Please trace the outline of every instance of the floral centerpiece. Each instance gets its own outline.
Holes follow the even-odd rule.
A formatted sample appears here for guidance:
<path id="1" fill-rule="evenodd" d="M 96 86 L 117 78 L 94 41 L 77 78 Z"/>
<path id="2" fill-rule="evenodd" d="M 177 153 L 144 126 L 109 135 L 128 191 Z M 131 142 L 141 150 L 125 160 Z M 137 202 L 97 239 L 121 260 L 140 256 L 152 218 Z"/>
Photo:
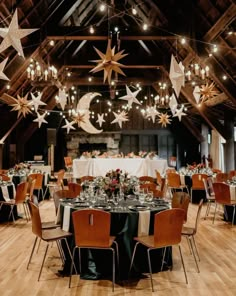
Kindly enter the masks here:
<path id="1" fill-rule="evenodd" d="M 190 175 L 190 176 L 194 174 L 199 173 L 206 174 L 210 176 L 214 174 L 213 173 L 210 167 L 206 167 L 206 165 L 202 163 L 196 164 L 197 163 L 193 163 L 192 165 L 187 164 L 187 166 L 180 169 L 179 168 L 179 173 L 183 175 Z"/>
<path id="2" fill-rule="evenodd" d="M 28 173 L 31 167 L 31 164 L 20 162 L 22 163 L 15 164 L 15 166 L 14 167 L 9 169 L 9 173 L 12 174 L 24 174 Z"/>

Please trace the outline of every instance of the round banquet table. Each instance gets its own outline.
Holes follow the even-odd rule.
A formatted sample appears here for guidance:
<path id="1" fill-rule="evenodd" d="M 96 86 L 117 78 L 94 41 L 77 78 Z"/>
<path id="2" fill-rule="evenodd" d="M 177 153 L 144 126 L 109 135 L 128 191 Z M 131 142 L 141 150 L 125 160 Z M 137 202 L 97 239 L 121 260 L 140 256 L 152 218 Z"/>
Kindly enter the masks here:
<path id="1" fill-rule="evenodd" d="M 118 243 L 120 260 L 119 264 L 120 274 L 120 279 L 124 280 L 128 278 L 129 268 L 132 254 L 135 242 L 133 239 L 138 234 L 138 225 L 140 212 L 136 210 L 136 206 L 140 202 L 126 199 L 121 205 L 115 208 L 112 204 L 104 206 L 104 210 L 108 210 L 111 214 L 111 235 L 116 236 L 116 240 Z M 112 267 L 112 258 L 110 252 L 102 250 L 92 250 L 82 249 L 81 251 L 82 271 L 81 278 L 86 279 L 94 279 L 103 278 L 111 275 Z M 73 233 L 73 226 L 71 214 L 73 211 L 85 208 L 80 206 L 82 203 L 75 201 L 78 199 L 61 199 L 56 222 L 61 224 L 62 228 L 64 227 L 65 217 L 64 218 L 65 207 L 69 208 L 69 221 L 66 229 Z M 141 245 L 137 249 L 134 263 L 134 267 L 129 277 L 140 277 L 142 273 L 148 272 L 147 253 L 145 248 Z M 149 234 L 153 234 L 154 220 L 154 215 L 159 212 L 169 208 L 169 204 L 163 200 L 156 199 L 156 201 L 151 204 L 143 204 L 148 206 L 148 210 L 150 210 L 150 215 Z M 153 272 L 158 272 L 161 268 L 163 249 L 152 250 Z M 172 250 L 170 246 L 167 250 L 164 262 L 163 270 L 169 269 L 172 265 Z M 66 261 L 62 272 L 65 274 L 69 274 L 71 261 L 68 254 L 67 255 L 65 246 L 64 249 L 66 257 Z M 79 269 L 79 259 L 77 255 L 74 260 L 78 271 Z M 73 237 L 69 243 L 72 251 L 74 245 L 74 240 Z"/>

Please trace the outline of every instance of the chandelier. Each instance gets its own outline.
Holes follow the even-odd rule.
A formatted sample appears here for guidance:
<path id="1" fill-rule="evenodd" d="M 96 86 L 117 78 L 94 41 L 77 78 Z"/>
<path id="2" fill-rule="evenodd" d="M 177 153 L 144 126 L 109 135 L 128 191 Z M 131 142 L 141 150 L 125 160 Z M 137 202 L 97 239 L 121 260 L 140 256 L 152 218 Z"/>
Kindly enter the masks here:
<path id="1" fill-rule="evenodd" d="M 169 104 L 171 99 L 171 96 L 169 88 L 168 83 L 164 82 L 159 82 L 158 85 L 159 85 L 159 89 L 158 93 L 154 98 L 154 103 L 157 109 L 167 109 L 169 108 Z"/>
<path id="2" fill-rule="evenodd" d="M 200 83 L 201 83 L 209 78 L 210 70 L 209 66 L 203 66 L 198 63 L 193 63 L 189 65 L 190 66 L 186 69 L 185 74 L 186 78 L 186 82 L 190 82 L 194 85 Z"/>
<path id="3" fill-rule="evenodd" d="M 53 65 L 43 63 L 39 63 L 39 62 L 33 59 L 31 59 L 30 62 L 30 64 L 27 69 L 27 80 L 28 78 L 31 82 L 33 85 L 33 83 L 37 84 L 54 84 L 58 78 L 58 72 L 55 66 Z"/>

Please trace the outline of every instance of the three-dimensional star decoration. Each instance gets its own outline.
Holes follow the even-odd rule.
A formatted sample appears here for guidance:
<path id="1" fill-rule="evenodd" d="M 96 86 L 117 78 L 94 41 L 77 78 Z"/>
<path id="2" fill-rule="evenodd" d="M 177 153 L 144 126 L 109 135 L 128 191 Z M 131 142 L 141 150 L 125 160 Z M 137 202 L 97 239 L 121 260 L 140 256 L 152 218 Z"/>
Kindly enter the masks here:
<path id="1" fill-rule="evenodd" d="M 12 18 L 9 28 L 0 28 L 0 36 L 4 38 L 0 45 L 0 53 L 4 51 L 6 49 L 11 46 L 14 47 L 17 52 L 23 57 L 24 57 L 23 49 L 21 43 L 20 39 L 21 39 L 39 29 L 19 29 L 18 25 L 18 21 L 17 10 L 16 10 Z"/>
<path id="2" fill-rule="evenodd" d="M 178 107 L 175 111 L 175 115 L 174 113 L 173 117 L 178 117 L 179 121 L 181 121 L 181 117 L 187 115 L 187 114 L 183 112 L 184 106 L 182 105 L 178 110 Z"/>
<path id="3" fill-rule="evenodd" d="M 98 122 L 100 127 L 102 127 L 103 122 L 105 122 L 104 117 L 104 113 L 100 114 L 98 112 L 97 117 L 98 118 L 96 122 Z"/>
<path id="4" fill-rule="evenodd" d="M 46 110 L 41 116 L 37 111 L 37 118 L 32 121 L 37 122 L 38 122 L 39 129 L 41 127 L 42 123 L 48 123 L 45 119 L 45 117 L 47 114 Z"/>
<path id="5" fill-rule="evenodd" d="M 3 71 L 8 60 L 8 58 L 4 59 L 0 64 L 0 79 L 9 81 L 9 79 L 3 72 Z"/>
<path id="6" fill-rule="evenodd" d="M 46 102 L 45 104 L 42 100 L 41 102 L 42 94 L 43 93 L 38 93 L 38 96 L 36 96 L 32 93 L 31 92 L 32 104 L 34 107 L 35 112 L 39 111 L 38 110 L 38 107 L 41 106 L 46 105 Z"/>
<path id="7" fill-rule="evenodd" d="M 110 85 L 111 83 L 112 71 L 121 74 L 125 76 L 124 72 L 119 68 L 123 65 L 117 62 L 128 54 L 123 54 L 124 50 L 123 50 L 119 52 L 115 53 L 115 48 L 114 46 L 111 50 L 111 39 L 109 39 L 108 42 L 106 52 L 105 54 L 100 51 L 96 48 L 94 47 L 95 50 L 101 59 L 92 61 L 97 63 L 97 66 L 90 70 L 90 72 L 95 73 L 100 71 L 104 71 L 104 84 L 107 79 Z"/>
<path id="8" fill-rule="evenodd" d="M 137 91 L 132 92 L 126 84 L 126 93 L 128 93 L 124 96 L 118 98 L 122 100 L 127 100 L 128 102 L 128 107 L 131 108 L 133 103 L 135 103 L 141 105 L 141 104 L 136 97 L 140 91 L 140 89 L 136 90 Z"/>
<path id="9" fill-rule="evenodd" d="M 123 111 L 119 113 L 113 112 L 113 115 L 114 113 L 115 119 L 110 123 L 112 124 L 114 123 L 118 123 L 120 128 L 122 128 L 122 122 L 124 122 L 129 121 L 127 116 L 127 112 Z"/>
<path id="10" fill-rule="evenodd" d="M 183 68 L 182 64 L 179 65 L 176 60 L 174 56 L 172 54 L 171 59 L 171 61 L 169 77 L 170 79 L 176 95 L 178 98 L 180 93 L 181 88 L 184 84 L 185 74 L 184 76 Z"/>
<path id="11" fill-rule="evenodd" d="M 73 122 L 78 124 L 78 127 L 81 127 L 81 123 L 85 123 L 89 120 L 90 116 L 90 111 L 86 110 L 78 110 L 78 111 L 73 117 Z"/>
<path id="12" fill-rule="evenodd" d="M 158 123 L 159 123 L 163 126 L 161 127 L 166 127 L 168 123 L 169 124 L 170 124 L 172 120 L 170 119 L 170 115 L 169 115 L 166 113 L 162 113 L 158 115 L 159 118 Z"/>
<path id="13" fill-rule="evenodd" d="M 71 121 L 70 123 L 67 119 L 65 119 L 66 123 L 63 127 L 62 125 L 62 128 L 66 128 L 67 129 L 67 133 L 68 135 L 71 129 L 75 130 L 75 127 L 72 125 L 75 124 L 75 121 Z"/>
<path id="14" fill-rule="evenodd" d="M 172 115 L 174 115 L 176 110 L 178 106 L 178 103 L 175 97 L 174 93 L 173 93 L 170 98 L 169 105 L 170 109 L 172 113 Z"/>
<path id="15" fill-rule="evenodd" d="M 200 89 L 198 85 L 197 84 L 194 88 L 193 93 L 193 95 L 197 103 L 198 104 L 200 100 L 201 96 Z"/>
<path id="16" fill-rule="evenodd" d="M 58 101 L 61 106 L 62 110 L 66 109 L 65 108 L 65 106 L 67 102 L 67 95 L 64 89 L 59 89 L 58 96 Z"/>
<path id="17" fill-rule="evenodd" d="M 147 111 L 146 117 L 148 118 L 151 117 L 154 124 L 155 122 L 155 120 L 156 116 L 160 113 L 156 110 L 156 106 L 152 106 L 148 108 Z"/>
<path id="18" fill-rule="evenodd" d="M 214 89 L 215 87 L 214 83 L 212 82 L 211 84 L 201 85 L 200 89 L 200 93 L 201 97 L 200 96 L 201 102 L 205 102 L 209 99 L 217 95 L 218 95 L 218 91 Z"/>
<path id="19" fill-rule="evenodd" d="M 18 111 L 17 119 L 21 114 L 22 114 L 24 118 L 27 114 L 32 113 L 31 109 L 32 101 L 28 101 L 27 99 L 28 95 L 28 92 L 24 97 L 20 97 L 18 94 L 17 97 L 19 99 L 11 98 L 16 102 L 12 104 L 9 105 L 12 107 L 11 111 Z"/>

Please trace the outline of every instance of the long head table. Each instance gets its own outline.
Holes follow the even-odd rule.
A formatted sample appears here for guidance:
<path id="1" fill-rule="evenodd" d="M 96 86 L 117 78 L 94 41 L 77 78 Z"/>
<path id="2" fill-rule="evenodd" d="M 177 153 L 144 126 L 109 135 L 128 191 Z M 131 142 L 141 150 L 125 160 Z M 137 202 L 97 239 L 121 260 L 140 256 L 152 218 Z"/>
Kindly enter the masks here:
<path id="1" fill-rule="evenodd" d="M 113 170 L 120 169 L 126 172 L 131 176 L 133 175 L 139 177 L 145 175 L 151 176 L 155 178 L 156 174 L 155 170 L 159 171 L 161 175 L 165 174 L 167 166 L 167 160 L 163 159 L 157 159 L 155 160 L 139 158 L 92 158 L 88 159 L 73 159 L 73 178 L 80 178 L 85 175 L 98 176 L 105 176 L 108 171 Z"/>

